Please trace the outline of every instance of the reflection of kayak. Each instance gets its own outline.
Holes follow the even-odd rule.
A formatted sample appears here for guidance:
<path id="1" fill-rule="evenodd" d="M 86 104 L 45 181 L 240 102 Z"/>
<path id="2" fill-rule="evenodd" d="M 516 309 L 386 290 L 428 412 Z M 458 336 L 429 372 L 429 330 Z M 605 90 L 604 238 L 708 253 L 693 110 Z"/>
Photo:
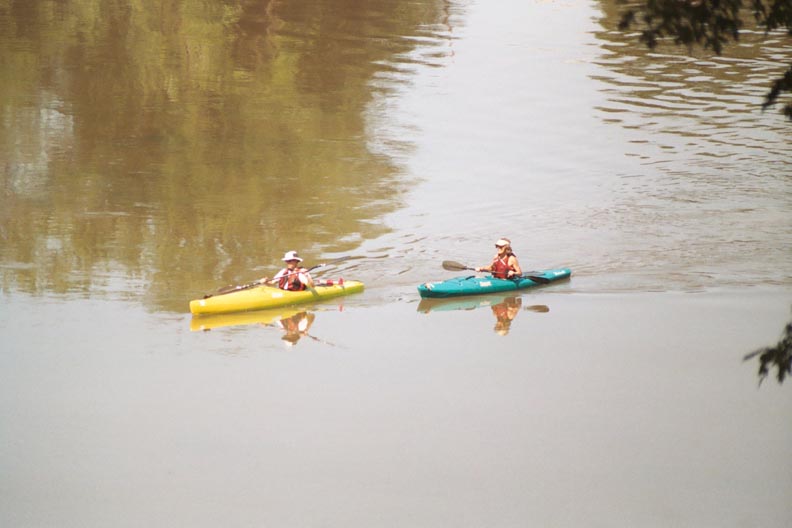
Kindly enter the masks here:
<path id="1" fill-rule="evenodd" d="M 459 277 L 443 281 L 423 283 L 417 287 L 422 298 L 441 298 L 509 292 L 534 287 L 540 284 L 528 278 L 512 279 L 497 279 L 490 276 L 483 277 L 470 276 L 466 277 Z M 541 277 L 550 281 L 556 281 L 569 278 L 571 274 L 571 270 L 567 268 L 562 268 L 529 273 L 532 275 Z"/>
<path id="2" fill-rule="evenodd" d="M 204 315 L 194 315 L 189 326 L 192 331 L 200 331 L 223 327 L 258 324 L 267 325 L 283 320 L 305 311 L 304 308 L 291 306 L 272 309 L 229 313 Z"/>
<path id="3" fill-rule="evenodd" d="M 512 323 L 521 310 L 525 310 L 540 313 L 546 313 L 550 311 L 549 307 L 545 305 L 538 305 L 522 306 L 523 298 L 513 293 L 495 294 L 449 298 L 422 298 L 418 306 L 418 311 L 423 313 L 451 311 L 456 310 L 474 310 L 480 308 L 489 308 L 496 320 L 494 330 L 498 334 L 504 336 L 508 334 Z"/>
<path id="4" fill-rule="evenodd" d="M 509 297 L 513 297 L 515 293 L 507 293 L 473 296 L 445 298 L 422 298 L 418 305 L 417 310 L 422 313 L 462 310 L 472 310 L 484 307 L 490 307 L 502 303 Z"/>
<path id="5" fill-rule="evenodd" d="M 356 281 L 347 281 L 342 284 L 324 285 L 318 285 L 314 288 L 301 291 L 287 291 L 271 286 L 260 286 L 231 293 L 213 296 L 203 299 L 198 299 L 190 301 L 190 311 L 194 314 L 213 314 L 265 309 L 313 302 L 363 291 L 363 283 Z"/>

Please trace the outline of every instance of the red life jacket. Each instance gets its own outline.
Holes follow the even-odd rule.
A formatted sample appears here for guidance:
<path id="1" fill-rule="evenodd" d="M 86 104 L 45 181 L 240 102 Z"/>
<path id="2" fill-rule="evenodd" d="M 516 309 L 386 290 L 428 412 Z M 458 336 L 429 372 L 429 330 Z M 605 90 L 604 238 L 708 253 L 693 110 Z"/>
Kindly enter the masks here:
<path id="1" fill-rule="evenodd" d="M 306 286 L 299 279 L 299 273 L 307 271 L 303 268 L 296 268 L 290 272 L 287 267 L 282 271 L 286 273 L 281 277 L 279 279 L 278 285 L 280 289 L 292 291 L 301 291 L 306 289 Z"/>
<path id="2" fill-rule="evenodd" d="M 492 275 L 496 278 L 504 279 L 508 278 L 508 271 L 515 271 L 513 267 L 508 264 L 508 260 L 514 254 L 509 254 L 511 255 L 507 255 L 505 259 L 495 258 L 491 266 L 491 271 Z"/>

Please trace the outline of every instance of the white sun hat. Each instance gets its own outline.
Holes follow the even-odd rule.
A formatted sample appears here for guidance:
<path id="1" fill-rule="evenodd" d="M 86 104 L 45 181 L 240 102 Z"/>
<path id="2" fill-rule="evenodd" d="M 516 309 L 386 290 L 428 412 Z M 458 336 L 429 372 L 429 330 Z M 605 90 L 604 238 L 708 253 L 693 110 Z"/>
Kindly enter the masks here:
<path id="1" fill-rule="evenodd" d="M 303 258 L 302 260 L 298 255 L 296 251 L 288 251 L 281 260 L 285 261 L 296 260 L 300 262 L 302 262 Z"/>

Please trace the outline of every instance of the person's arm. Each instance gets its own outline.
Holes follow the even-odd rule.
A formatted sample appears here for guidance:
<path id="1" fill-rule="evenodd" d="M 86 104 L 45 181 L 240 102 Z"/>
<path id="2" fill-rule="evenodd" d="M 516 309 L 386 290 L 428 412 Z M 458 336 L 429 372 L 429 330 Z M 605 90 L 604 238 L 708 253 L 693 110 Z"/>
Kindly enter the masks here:
<path id="1" fill-rule="evenodd" d="M 310 288 L 314 288 L 314 282 L 310 274 L 307 270 L 303 269 L 298 273 L 298 278 L 306 287 Z"/>
<path id="2" fill-rule="evenodd" d="M 512 268 L 515 271 L 511 272 L 511 276 L 518 276 L 522 275 L 522 271 L 517 258 L 515 257 L 517 256 L 512 255 L 511 257 L 510 255 L 509 263 Z"/>
<path id="3" fill-rule="evenodd" d="M 497 259 L 497 254 L 489 265 L 475 268 L 475 271 L 480 272 L 491 272 L 492 270 L 492 266 L 496 259 Z"/>
<path id="4" fill-rule="evenodd" d="M 280 278 L 286 273 L 286 269 L 282 269 L 272 278 L 270 279 L 266 277 L 263 277 L 259 282 L 266 284 L 273 284 L 277 283 Z"/>

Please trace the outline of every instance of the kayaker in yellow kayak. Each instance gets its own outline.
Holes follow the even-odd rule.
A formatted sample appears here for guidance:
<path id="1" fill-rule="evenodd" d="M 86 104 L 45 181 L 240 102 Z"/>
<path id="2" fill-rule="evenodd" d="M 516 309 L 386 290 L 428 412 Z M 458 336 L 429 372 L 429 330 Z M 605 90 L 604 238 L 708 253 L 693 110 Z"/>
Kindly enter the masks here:
<path id="1" fill-rule="evenodd" d="M 288 251 L 282 259 L 286 263 L 286 267 L 282 269 L 271 279 L 265 277 L 261 279 L 261 283 L 276 283 L 280 289 L 292 291 L 300 291 L 314 287 L 314 282 L 308 270 L 298 265 L 303 261 L 298 255 L 296 251 Z"/>
<path id="2" fill-rule="evenodd" d="M 507 238 L 500 238 L 495 244 L 497 252 L 492 261 L 489 265 L 475 268 L 475 271 L 479 272 L 486 271 L 491 272 L 494 277 L 503 279 L 520 276 L 522 272 L 516 256 L 513 252 L 511 246 L 511 241 Z"/>

